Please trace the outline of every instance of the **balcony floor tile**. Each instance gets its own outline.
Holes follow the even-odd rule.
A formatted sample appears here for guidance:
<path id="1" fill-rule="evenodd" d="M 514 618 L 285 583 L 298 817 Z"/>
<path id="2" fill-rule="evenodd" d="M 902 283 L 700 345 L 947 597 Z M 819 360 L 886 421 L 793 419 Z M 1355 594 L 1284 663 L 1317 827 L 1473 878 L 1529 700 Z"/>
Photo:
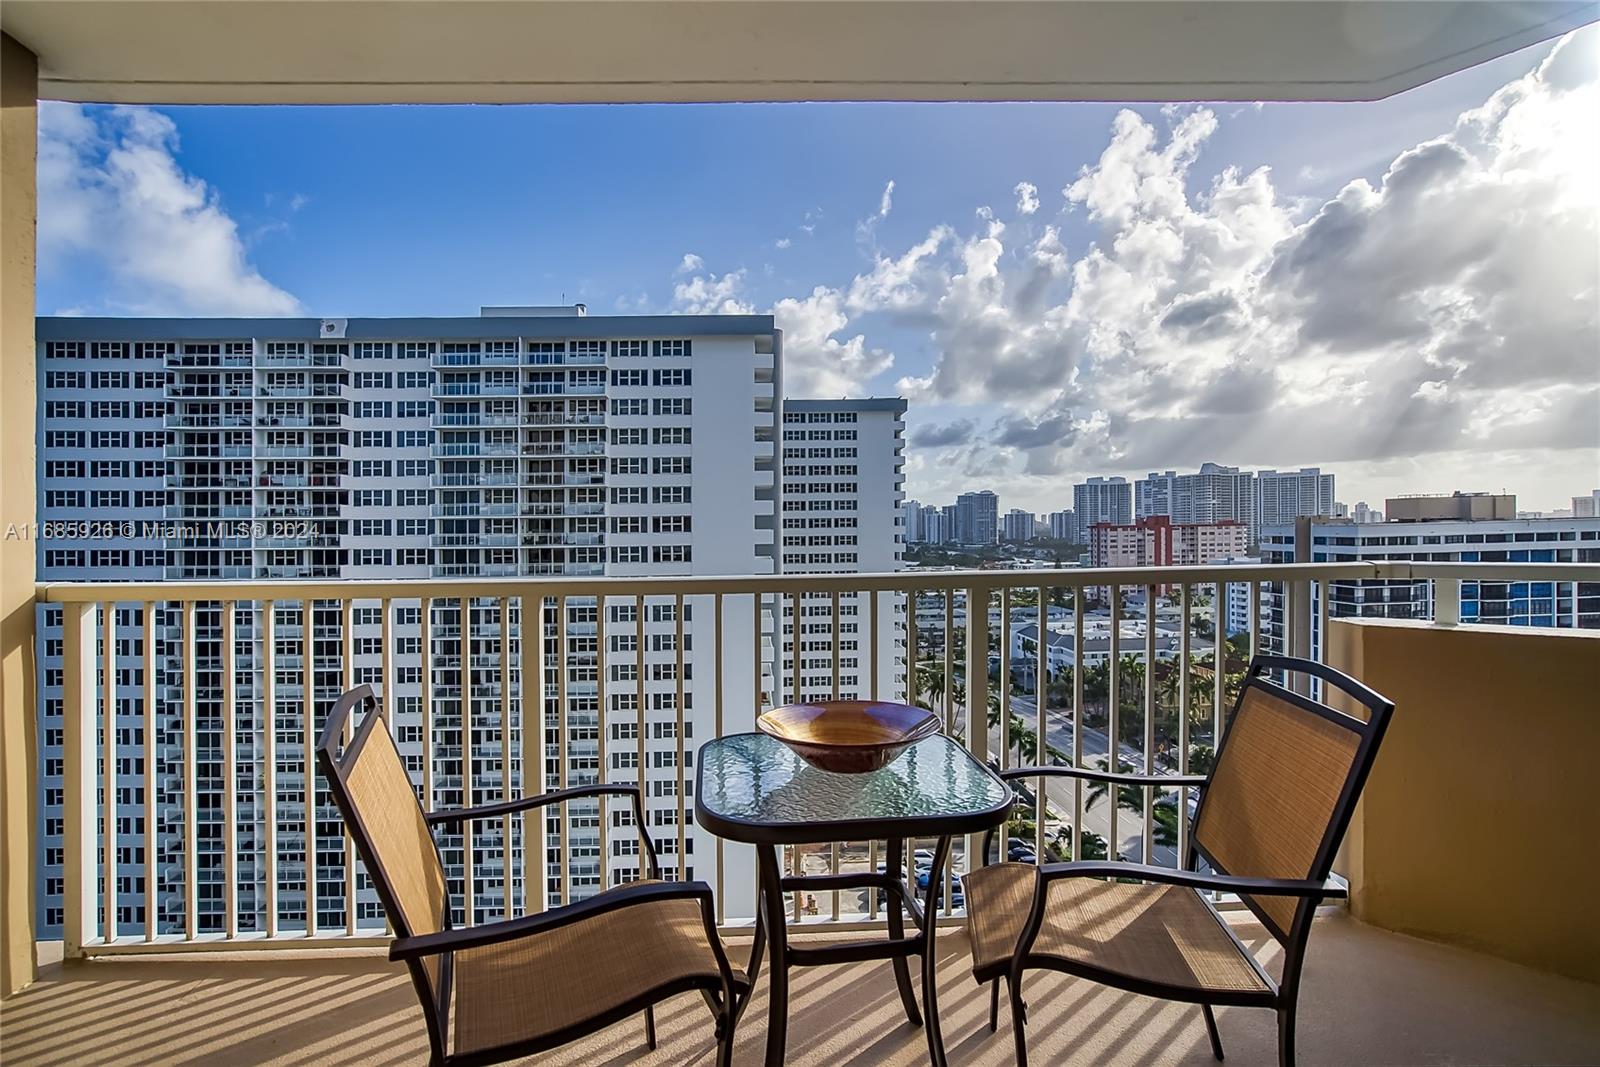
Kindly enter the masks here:
<path id="1" fill-rule="evenodd" d="M 369 951 L 244 956 L 215 953 L 46 965 L 40 982 L 5 1004 L 1 1040 L 6 1064 L 226 1062 L 230 1064 L 417 1063 L 426 1060 L 426 1043 L 414 995 L 405 973 Z M 1600 1062 L 1600 986 L 1564 979 L 1472 953 L 1378 931 L 1336 912 L 1318 923 L 1312 937 L 1300 1012 L 1300 1059 L 1303 1064 L 1576 1064 Z M 1029 981 L 1030 1047 L 1034 1062 L 1054 1064 L 1212 1064 L 1198 1009 L 1162 1003 L 1059 976 L 1039 976 Z M 886 963 L 793 972 L 788 1064 L 926 1064 L 924 1037 L 905 1023 Z M 712 1064 L 708 1015 L 698 996 L 684 996 L 658 1008 L 659 1050 L 644 1050 L 642 1019 L 624 1023 L 534 1062 L 553 1065 Z M 941 1018 L 952 1065 L 1000 1065 L 1012 1062 L 1008 1015 L 1003 1007 L 999 1034 L 987 1034 L 987 993 L 970 980 L 965 933 L 953 929 L 940 937 Z M 1268 1011 L 1224 1008 L 1217 1015 L 1230 1065 L 1276 1063 L 1273 1015 Z M 765 981 L 742 1026 L 736 1063 L 759 1064 L 765 1040 Z M 1258 926 L 1240 923 L 1239 932 L 1275 969 L 1276 955 Z M 748 950 L 735 940 L 736 958 Z"/>

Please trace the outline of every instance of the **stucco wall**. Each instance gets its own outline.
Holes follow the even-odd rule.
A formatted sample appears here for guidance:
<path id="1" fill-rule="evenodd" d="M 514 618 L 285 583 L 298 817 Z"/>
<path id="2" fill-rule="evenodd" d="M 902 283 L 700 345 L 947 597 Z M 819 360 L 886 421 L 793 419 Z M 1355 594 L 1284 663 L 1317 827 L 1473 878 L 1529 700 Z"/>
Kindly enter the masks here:
<path id="1" fill-rule="evenodd" d="M 1600 748 L 1600 632 L 1479 626 L 1442 627 L 1417 622 L 1336 620 L 1330 625 L 1329 661 L 1396 701 L 1395 713 L 1346 842 L 1343 866 L 1351 880 L 1353 914 L 1376 926 L 1470 947 L 1554 972 L 1600 982 L 1600 924 L 1593 906 L 1600 889 L 1600 860 L 1594 818 Z"/>
<path id="2" fill-rule="evenodd" d="M 26 529 L 35 519 L 35 418 L 34 301 L 36 200 L 37 64 L 34 56 L 9 36 L 0 34 L 0 995 L 8 995 L 32 980 L 34 974 L 33 909 L 33 857 L 36 802 L 31 771 L 35 752 L 34 606 L 35 550 L 33 540 L 6 535 L 10 528 Z"/>

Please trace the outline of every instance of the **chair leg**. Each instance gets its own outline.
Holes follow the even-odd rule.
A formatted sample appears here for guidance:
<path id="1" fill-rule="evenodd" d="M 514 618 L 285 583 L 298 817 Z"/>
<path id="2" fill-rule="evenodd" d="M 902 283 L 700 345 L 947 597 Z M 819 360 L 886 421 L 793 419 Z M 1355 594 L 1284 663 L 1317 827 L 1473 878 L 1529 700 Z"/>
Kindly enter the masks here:
<path id="1" fill-rule="evenodd" d="M 645 1026 L 647 1047 L 652 1051 L 657 1048 L 657 1040 L 653 1007 L 654 1006 L 645 1008 Z"/>
<path id="2" fill-rule="evenodd" d="M 1208 1004 L 1202 1004 L 1201 1006 L 1214 1058 L 1218 1061 L 1224 1061 L 1224 1054 L 1212 1007 Z"/>
<path id="3" fill-rule="evenodd" d="M 1023 1001 L 1020 980 L 1014 981 L 1008 978 L 1014 1036 L 1016 1067 L 1027 1067 L 1027 1056 L 1025 1032 L 1026 1007 Z"/>
<path id="4" fill-rule="evenodd" d="M 999 1000 L 999 994 L 1000 978 L 995 978 L 991 984 L 991 989 L 989 1023 L 989 1030 L 992 1034 L 997 1031 L 997 1024 Z"/>
<path id="5" fill-rule="evenodd" d="M 735 1029 L 738 1018 L 737 1008 L 730 1004 L 727 1011 L 718 1018 L 717 1029 L 718 1038 L 716 1063 L 717 1067 L 732 1067 Z"/>
<path id="6" fill-rule="evenodd" d="M 1277 1012 L 1278 1016 L 1279 1060 L 1280 1067 L 1293 1067 L 1295 1060 L 1294 1037 L 1296 1017 L 1296 1005 L 1292 999 L 1289 1003 L 1281 1005 Z"/>

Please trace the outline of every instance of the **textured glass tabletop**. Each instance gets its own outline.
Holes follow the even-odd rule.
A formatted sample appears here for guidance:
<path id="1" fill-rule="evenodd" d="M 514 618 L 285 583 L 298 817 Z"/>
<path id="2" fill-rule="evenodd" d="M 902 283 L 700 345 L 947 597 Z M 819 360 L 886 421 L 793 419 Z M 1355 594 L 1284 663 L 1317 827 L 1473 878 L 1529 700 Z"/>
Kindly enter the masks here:
<path id="1" fill-rule="evenodd" d="M 707 742 L 698 752 L 697 819 L 715 834 L 734 840 L 771 843 L 806 843 L 893 836 L 939 836 L 977 832 L 1001 822 L 1012 798 L 1011 790 L 958 743 L 940 734 L 914 743 L 886 767 L 866 774 L 838 774 L 810 767 L 782 743 L 763 733 L 732 735 Z"/>

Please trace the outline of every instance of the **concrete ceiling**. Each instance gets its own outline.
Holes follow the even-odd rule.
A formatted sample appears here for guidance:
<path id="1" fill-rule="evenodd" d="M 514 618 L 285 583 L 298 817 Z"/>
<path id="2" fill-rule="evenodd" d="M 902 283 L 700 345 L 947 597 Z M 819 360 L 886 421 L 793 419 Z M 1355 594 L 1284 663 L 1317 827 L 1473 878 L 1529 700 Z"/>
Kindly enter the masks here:
<path id="1" fill-rule="evenodd" d="M 1384 97 L 1565 32 L 1600 15 L 1596 3 L 1415 0 L 1368 2 L 1197 0 L 1011 2 L 1007 0 L 534 0 L 527 2 L 204 0 L 4 0 L 0 27 L 40 56 L 40 95 L 64 100 L 143 103 L 285 103 L 874 100 L 1360 100 Z"/>

